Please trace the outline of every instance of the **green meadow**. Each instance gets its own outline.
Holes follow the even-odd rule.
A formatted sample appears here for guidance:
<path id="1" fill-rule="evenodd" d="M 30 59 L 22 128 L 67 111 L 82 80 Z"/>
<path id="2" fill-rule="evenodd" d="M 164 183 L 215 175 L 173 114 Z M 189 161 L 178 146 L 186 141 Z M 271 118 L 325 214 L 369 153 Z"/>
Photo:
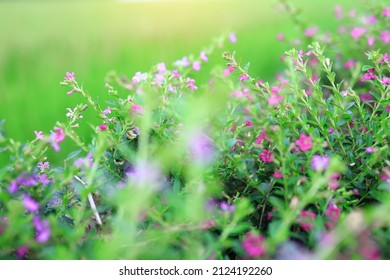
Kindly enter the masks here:
<path id="1" fill-rule="evenodd" d="M 4 126 L 8 135 L 21 142 L 34 140 L 34 130 L 42 131 L 47 135 L 57 122 L 65 120 L 66 108 L 72 108 L 83 100 L 78 95 L 66 95 L 67 90 L 59 85 L 66 71 L 75 72 L 76 78 L 90 94 L 97 98 L 106 96 L 108 90 L 104 87 L 106 75 L 113 71 L 130 79 L 136 71 L 146 71 L 159 62 L 170 64 L 186 55 L 197 54 L 216 37 L 231 31 L 237 32 L 238 43 L 227 48 L 237 51 L 237 55 L 243 62 L 251 60 L 250 73 L 264 80 L 271 80 L 282 67 L 280 57 L 299 31 L 293 24 L 288 15 L 280 9 L 277 1 L 263 0 L 243 0 L 239 1 L 171 1 L 124 3 L 117 1 L 0 1 L 0 119 L 7 119 Z M 301 9 L 302 16 L 308 24 L 318 25 L 320 28 L 334 30 L 337 20 L 329 21 L 333 8 L 337 3 L 348 9 L 357 4 L 352 1 L 318 1 L 292 0 L 293 4 Z M 210 66 L 203 69 L 195 79 L 206 80 L 214 62 L 221 59 L 222 49 L 211 58 Z M 86 123 L 80 126 L 81 134 L 88 139 L 91 127 Z M 284 33 L 288 39 L 286 43 L 275 40 L 278 33 Z M 73 148 L 65 144 L 62 154 Z"/>

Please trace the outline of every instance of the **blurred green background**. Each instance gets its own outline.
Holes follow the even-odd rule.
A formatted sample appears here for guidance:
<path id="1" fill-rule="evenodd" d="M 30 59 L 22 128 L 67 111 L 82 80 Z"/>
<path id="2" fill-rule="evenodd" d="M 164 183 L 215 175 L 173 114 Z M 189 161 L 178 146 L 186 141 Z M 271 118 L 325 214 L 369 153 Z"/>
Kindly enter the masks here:
<path id="1" fill-rule="evenodd" d="M 189 54 L 197 55 L 202 48 L 210 43 L 211 39 L 231 30 L 236 31 L 238 38 L 238 44 L 227 48 L 237 50 L 237 56 L 251 63 L 251 73 L 265 80 L 271 79 L 283 65 L 279 58 L 286 48 L 286 44 L 277 41 L 276 37 L 279 32 L 285 33 L 291 40 L 299 34 L 287 14 L 283 13 L 275 0 L 190 1 L 139 1 L 128 3 L 113 0 L 79 1 L 0 1 L 0 119 L 6 119 L 5 128 L 9 136 L 23 142 L 31 140 L 35 137 L 33 130 L 42 130 L 46 134 L 52 129 L 56 121 L 65 121 L 66 107 L 73 107 L 82 100 L 76 94 L 71 96 L 65 95 L 68 89 L 58 86 L 66 71 L 75 72 L 77 80 L 83 83 L 85 89 L 95 96 L 105 97 L 104 79 L 107 73 L 113 70 L 131 78 L 136 71 L 146 71 L 160 61 L 168 64 Z M 347 8 L 355 7 L 357 2 L 351 0 L 291 0 L 294 5 L 301 8 L 303 17 L 309 22 L 330 30 L 336 29 L 336 20 L 333 15 L 333 8 L 337 3 Z M 88 124 L 80 127 L 87 139 L 90 131 Z M 211 68 L 206 68 L 197 78 L 201 80 L 207 76 Z M 219 52 L 214 60 L 222 60 Z M 66 147 L 64 153 L 71 148 Z"/>

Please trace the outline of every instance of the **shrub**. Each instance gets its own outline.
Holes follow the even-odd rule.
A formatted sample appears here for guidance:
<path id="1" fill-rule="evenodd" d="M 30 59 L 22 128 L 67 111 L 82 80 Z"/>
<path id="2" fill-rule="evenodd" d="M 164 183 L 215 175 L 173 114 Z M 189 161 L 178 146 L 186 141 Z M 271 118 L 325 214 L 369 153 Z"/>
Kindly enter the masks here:
<path id="1" fill-rule="evenodd" d="M 272 83 L 264 82 L 251 74 L 249 64 L 243 65 L 234 52 L 223 52 L 226 63 L 217 62 L 207 83 L 199 84 L 193 79 L 212 53 L 221 51 L 227 37 L 233 44 L 237 40 L 234 33 L 218 38 L 198 55 L 181 58 L 168 68 L 164 63 L 157 64 L 147 73 L 137 73 L 131 78 L 121 77 L 114 73 L 107 75 L 106 87 L 109 99 L 103 106 L 85 90 L 74 73 L 67 72 L 61 85 L 67 88 L 67 95 L 82 95 L 86 101 L 67 111 L 68 123 L 57 122 L 50 133 L 35 132 L 36 139 L 22 145 L 0 132 L 0 153 L 10 159 L 7 165 L 0 169 L 0 257 L 5 258 L 50 259 L 183 259 L 313 258 L 328 259 L 350 258 L 376 259 L 389 257 L 389 219 L 387 214 L 390 206 L 389 97 L 389 55 L 385 51 L 389 45 L 389 7 L 379 6 L 371 7 L 366 14 L 347 18 L 337 34 L 322 33 L 315 27 L 303 25 L 292 5 L 281 1 L 302 29 L 307 46 L 299 50 L 291 49 L 282 57 L 287 67 Z M 79 147 L 57 166 L 50 163 L 50 151 L 58 152 L 65 141 L 74 143 Z M 88 143 L 77 134 L 87 123 L 95 137 Z M 82 117 L 86 110 L 92 110 L 97 118 L 87 120 Z M 341 19 L 341 7 L 336 7 L 336 16 Z M 287 40 L 280 34 L 278 40 Z"/>

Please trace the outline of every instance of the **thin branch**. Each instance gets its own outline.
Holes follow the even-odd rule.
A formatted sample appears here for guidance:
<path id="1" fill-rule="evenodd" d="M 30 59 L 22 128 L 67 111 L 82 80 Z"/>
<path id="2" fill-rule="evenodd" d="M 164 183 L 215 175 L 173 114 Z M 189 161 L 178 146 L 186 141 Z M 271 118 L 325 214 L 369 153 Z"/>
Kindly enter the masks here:
<path id="1" fill-rule="evenodd" d="M 97 210 L 96 205 L 94 201 L 91 193 L 89 191 L 88 195 L 88 199 L 92 210 L 95 216 L 96 220 L 99 225 L 102 225 L 102 222 L 99 214 Z M 88 189 L 88 187 L 87 185 L 82 179 L 75 175 L 74 178 L 78 181 L 87 189 Z"/>

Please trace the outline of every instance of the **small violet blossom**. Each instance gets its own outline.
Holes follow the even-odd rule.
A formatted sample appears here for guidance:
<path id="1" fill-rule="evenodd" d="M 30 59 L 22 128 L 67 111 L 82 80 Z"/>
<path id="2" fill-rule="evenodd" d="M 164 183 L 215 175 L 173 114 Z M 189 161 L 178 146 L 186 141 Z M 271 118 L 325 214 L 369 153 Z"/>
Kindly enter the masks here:
<path id="1" fill-rule="evenodd" d="M 187 78 L 187 86 L 190 90 L 194 91 L 198 89 L 197 85 L 196 87 L 195 84 L 195 80 L 188 77 Z"/>
<path id="2" fill-rule="evenodd" d="M 237 42 L 237 37 L 235 33 L 233 32 L 229 34 L 229 39 L 232 44 L 236 44 Z"/>
<path id="3" fill-rule="evenodd" d="M 200 71 L 201 69 L 201 65 L 199 61 L 195 61 L 192 66 L 192 68 L 196 71 Z"/>
<path id="4" fill-rule="evenodd" d="M 326 170 L 328 166 L 330 161 L 329 157 L 326 156 L 314 155 L 312 159 L 312 163 L 311 164 L 314 171 L 322 171 Z"/>
<path id="5" fill-rule="evenodd" d="M 112 108 L 108 107 L 106 109 L 101 112 L 105 115 L 111 114 L 111 109 Z"/>
<path id="6" fill-rule="evenodd" d="M 32 221 L 36 232 L 36 236 L 35 240 L 39 243 L 46 243 L 50 238 L 50 224 L 48 220 L 44 220 L 43 222 L 39 216 L 35 216 Z"/>
<path id="7" fill-rule="evenodd" d="M 200 53 L 200 57 L 204 62 L 208 62 L 208 57 L 205 51 L 203 51 Z"/>
<path id="8" fill-rule="evenodd" d="M 30 212 L 37 212 L 39 209 L 39 203 L 34 200 L 34 199 L 27 195 L 25 195 L 22 200 L 24 207 Z"/>
<path id="9" fill-rule="evenodd" d="M 45 169 L 49 169 L 50 167 L 50 163 L 46 161 L 47 162 L 42 163 L 44 162 L 39 162 L 37 166 L 40 171 L 40 172 L 44 172 Z"/>
<path id="10" fill-rule="evenodd" d="M 235 208 L 235 206 L 227 203 L 228 202 L 222 201 L 219 206 L 220 206 L 221 210 L 224 212 L 234 212 Z"/>

